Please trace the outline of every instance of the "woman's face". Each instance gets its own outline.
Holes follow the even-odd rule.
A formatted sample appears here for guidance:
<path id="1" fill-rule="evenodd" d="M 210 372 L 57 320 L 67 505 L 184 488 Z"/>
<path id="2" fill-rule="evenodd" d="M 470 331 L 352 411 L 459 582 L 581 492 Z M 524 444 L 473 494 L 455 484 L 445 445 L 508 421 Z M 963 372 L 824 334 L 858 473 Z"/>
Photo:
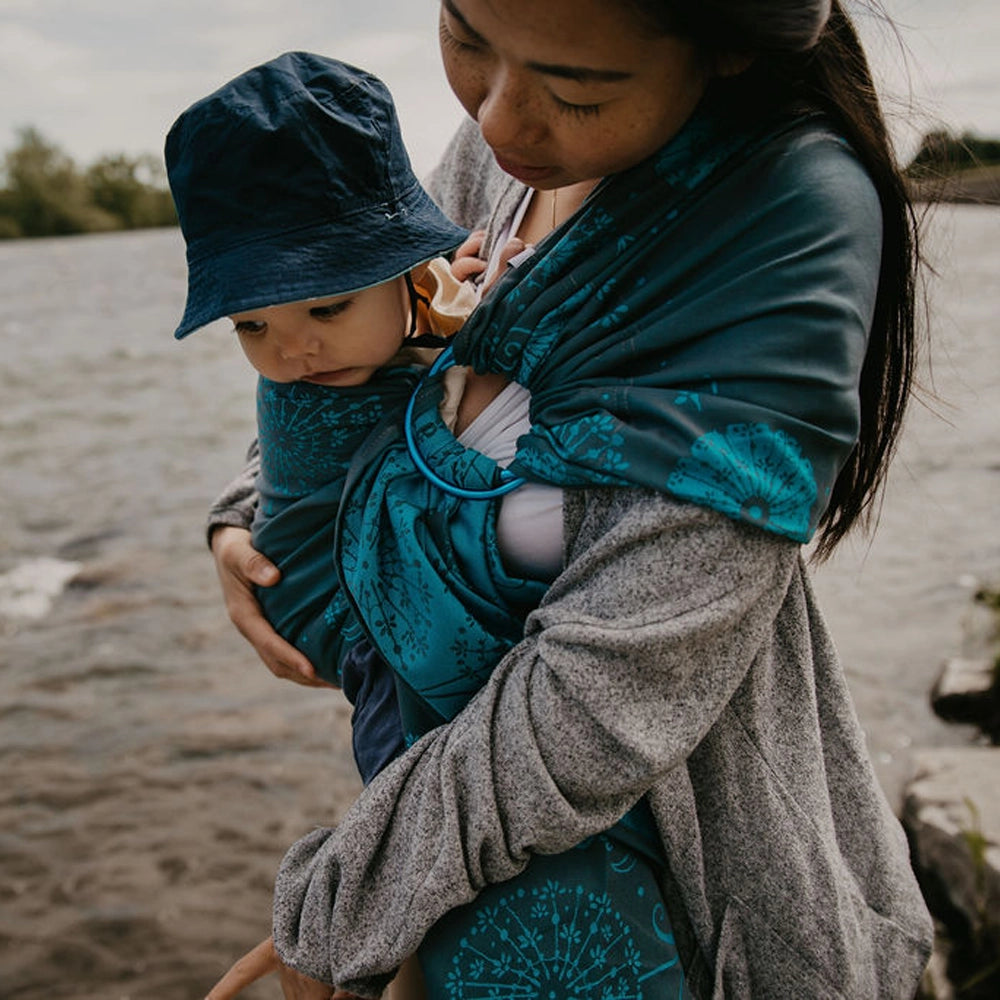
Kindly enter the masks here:
<path id="1" fill-rule="evenodd" d="M 476 119 L 501 168 L 533 188 L 551 189 L 602 177 L 630 167 L 656 150 L 680 129 L 703 94 L 706 81 L 699 52 L 692 43 L 673 36 L 652 36 L 624 5 L 610 0 L 442 0 L 440 30 L 444 66 L 450 85 L 468 113 Z"/>

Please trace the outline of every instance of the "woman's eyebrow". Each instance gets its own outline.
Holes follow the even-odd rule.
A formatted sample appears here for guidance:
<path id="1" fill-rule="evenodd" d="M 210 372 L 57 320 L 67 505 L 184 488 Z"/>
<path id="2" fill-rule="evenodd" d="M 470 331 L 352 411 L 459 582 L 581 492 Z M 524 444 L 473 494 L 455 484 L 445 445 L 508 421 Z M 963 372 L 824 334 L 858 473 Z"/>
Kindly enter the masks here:
<path id="1" fill-rule="evenodd" d="M 532 62 L 527 62 L 527 67 L 542 74 L 583 83 L 600 82 L 616 82 L 630 79 L 633 74 L 625 71 Z"/>
<path id="2" fill-rule="evenodd" d="M 534 62 L 527 62 L 527 67 L 541 74 L 582 83 L 601 82 L 617 82 L 630 79 L 633 74 L 626 71 Z M 471 26 L 452 0 L 442 0 L 443 5 L 447 11 L 477 43 L 488 44 L 487 40 Z"/>

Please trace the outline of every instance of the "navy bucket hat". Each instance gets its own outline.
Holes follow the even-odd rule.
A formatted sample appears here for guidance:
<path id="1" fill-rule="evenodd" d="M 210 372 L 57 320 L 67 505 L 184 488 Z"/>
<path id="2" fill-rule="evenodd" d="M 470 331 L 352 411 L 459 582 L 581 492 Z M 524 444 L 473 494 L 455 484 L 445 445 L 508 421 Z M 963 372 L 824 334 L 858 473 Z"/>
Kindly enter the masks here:
<path id="1" fill-rule="evenodd" d="M 318 55 L 293 51 L 246 72 L 188 108 L 175 122 L 166 139 L 165 156 L 170 184 L 187 247 L 188 291 L 184 315 L 174 335 L 179 339 L 221 317 L 253 309 L 357 291 L 396 278 L 421 263 L 455 248 L 468 233 L 445 218 L 414 175 L 401 137 L 392 97 L 383 83 L 367 72 Z"/>

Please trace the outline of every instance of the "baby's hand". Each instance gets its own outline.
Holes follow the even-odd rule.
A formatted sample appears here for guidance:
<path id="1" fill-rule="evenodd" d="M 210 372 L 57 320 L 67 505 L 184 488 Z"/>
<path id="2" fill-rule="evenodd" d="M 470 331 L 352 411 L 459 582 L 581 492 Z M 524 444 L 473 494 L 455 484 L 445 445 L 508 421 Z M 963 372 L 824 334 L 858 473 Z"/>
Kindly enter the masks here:
<path id="1" fill-rule="evenodd" d="M 454 254 L 451 264 L 451 271 L 456 280 L 465 281 L 475 277 L 485 270 L 486 262 L 480 259 L 478 255 L 485 237 L 485 231 L 478 230 L 472 232 L 468 238 L 458 247 Z"/>
<path id="2" fill-rule="evenodd" d="M 456 280 L 465 281 L 482 274 L 486 269 L 487 263 L 478 256 L 485 236 L 485 231 L 475 231 L 458 248 L 451 263 L 452 274 Z M 505 273 L 507 266 L 511 260 L 526 249 L 527 245 L 520 238 L 512 237 L 505 244 L 500 252 L 498 266 L 494 274 L 488 282 L 483 284 L 483 294 Z"/>

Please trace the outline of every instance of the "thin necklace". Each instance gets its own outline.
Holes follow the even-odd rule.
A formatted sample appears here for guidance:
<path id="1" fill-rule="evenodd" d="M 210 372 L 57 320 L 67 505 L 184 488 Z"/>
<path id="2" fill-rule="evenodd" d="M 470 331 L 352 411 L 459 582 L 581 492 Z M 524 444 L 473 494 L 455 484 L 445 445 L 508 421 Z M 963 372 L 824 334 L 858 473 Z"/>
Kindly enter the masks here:
<path id="1" fill-rule="evenodd" d="M 556 228 L 557 204 L 557 199 L 558 189 L 552 189 L 552 207 L 551 230 Z"/>

